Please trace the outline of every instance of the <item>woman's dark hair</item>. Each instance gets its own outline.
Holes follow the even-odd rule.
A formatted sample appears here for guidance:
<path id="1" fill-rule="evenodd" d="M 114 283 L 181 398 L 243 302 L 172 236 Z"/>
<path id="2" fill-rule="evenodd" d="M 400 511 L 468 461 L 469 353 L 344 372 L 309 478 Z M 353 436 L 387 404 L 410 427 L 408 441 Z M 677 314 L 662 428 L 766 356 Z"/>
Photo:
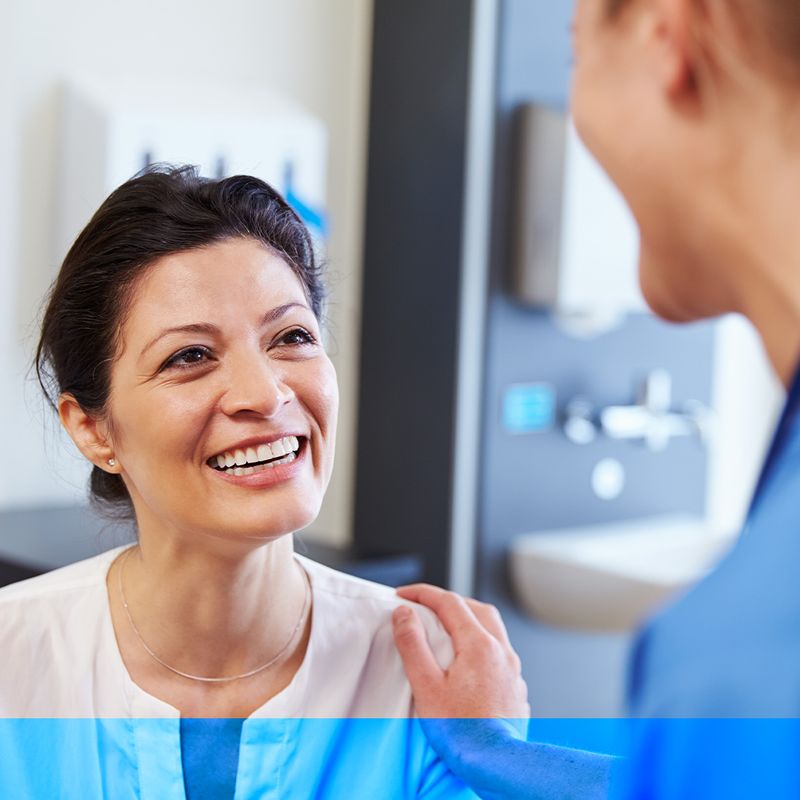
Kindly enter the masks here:
<path id="1" fill-rule="evenodd" d="M 169 254 L 194 249 L 232 238 L 252 238 L 281 256 L 299 277 L 315 316 L 321 316 L 325 291 L 310 235 L 296 213 L 272 187 L 255 177 L 236 176 L 214 181 L 199 176 L 196 168 L 154 165 L 120 186 L 105 200 L 70 248 L 49 294 L 34 364 L 38 380 L 50 405 L 56 408 L 61 393 L 70 393 L 86 413 L 102 417 L 109 397 L 111 365 L 118 350 L 120 333 L 136 283 L 154 261 Z M 94 466 L 90 480 L 90 499 L 105 511 L 128 517 L 133 511 L 129 495 L 121 477 Z"/>

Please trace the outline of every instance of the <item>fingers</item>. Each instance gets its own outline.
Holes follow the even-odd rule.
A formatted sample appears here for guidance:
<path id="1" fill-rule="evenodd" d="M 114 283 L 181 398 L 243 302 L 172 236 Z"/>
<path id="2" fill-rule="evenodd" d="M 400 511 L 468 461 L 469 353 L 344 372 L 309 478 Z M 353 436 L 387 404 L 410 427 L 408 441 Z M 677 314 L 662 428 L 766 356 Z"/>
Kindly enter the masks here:
<path id="1" fill-rule="evenodd" d="M 453 639 L 454 657 L 445 671 L 440 668 L 431 651 L 420 616 L 412 607 L 404 606 L 394 609 L 393 618 L 395 639 L 413 692 L 416 711 L 421 718 L 461 718 L 476 717 L 523 718 L 528 715 L 527 688 L 521 676 L 519 659 L 507 639 L 505 628 L 496 609 L 486 604 L 464 598 L 433 586 L 420 584 L 399 589 L 398 594 L 407 599 L 422 603 L 438 614 Z"/>
<path id="2" fill-rule="evenodd" d="M 455 593 L 427 584 L 415 584 L 397 588 L 398 596 L 426 606 L 435 612 L 458 647 L 460 643 L 458 639 L 460 633 L 464 637 L 475 633 L 476 620 L 489 633 L 502 644 L 510 646 L 507 631 L 498 610 L 494 606 L 469 598 L 463 598 Z"/>
<path id="3" fill-rule="evenodd" d="M 424 698 L 424 694 L 440 682 L 444 675 L 429 646 L 423 625 L 414 610 L 403 604 L 395 609 L 392 616 L 394 639 L 414 694 L 418 702 Z"/>
<path id="4" fill-rule="evenodd" d="M 508 635 L 500 613 L 495 606 L 469 598 L 464 598 L 469 608 L 475 616 L 481 623 L 496 639 L 502 643 L 510 646 Z"/>
<path id="5" fill-rule="evenodd" d="M 400 596 L 426 606 L 432 610 L 439 618 L 453 641 L 454 648 L 458 650 L 477 634 L 484 634 L 483 626 L 476 618 L 462 597 L 452 592 L 427 584 L 416 584 L 399 588 L 397 592 Z"/>

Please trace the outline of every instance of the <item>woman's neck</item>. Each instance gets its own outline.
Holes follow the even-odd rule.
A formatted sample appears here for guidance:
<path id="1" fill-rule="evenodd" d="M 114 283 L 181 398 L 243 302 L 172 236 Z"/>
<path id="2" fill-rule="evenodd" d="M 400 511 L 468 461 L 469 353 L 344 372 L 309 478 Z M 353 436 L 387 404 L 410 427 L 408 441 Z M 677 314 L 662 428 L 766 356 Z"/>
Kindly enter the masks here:
<path id="1" fill-rule="evenodd" d="M 116 581 L 110 581 L 109 590 L 119 587 L 140 637 L 152 651 L 173 668 L 196 676 L 215 677 L 236 675 L 255 669 L 276 656 L 291 656 L 294 652 L 287 644 L 296 630 L 305 606 L 307 589 L 302 570 L 294 559 L 291 535 L 232 555 L 221 543 L 193 542 L 173 536 L 151 536 L 148 531 L 140 531 L 140 546 L 118 563 Z"/>

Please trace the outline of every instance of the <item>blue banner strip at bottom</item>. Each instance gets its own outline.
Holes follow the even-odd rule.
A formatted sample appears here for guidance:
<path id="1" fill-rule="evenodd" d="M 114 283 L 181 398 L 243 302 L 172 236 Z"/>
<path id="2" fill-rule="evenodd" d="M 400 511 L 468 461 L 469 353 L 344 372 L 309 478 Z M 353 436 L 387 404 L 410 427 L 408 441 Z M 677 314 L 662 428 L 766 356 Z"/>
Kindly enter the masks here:
<path id="1" fill-rule="evenodd" d="M 528 741 L 616 756 L 612 794 L 613 798 L 660 799 L 800 798 L 800 719 L 534 719 L 529 722 Z M 424 730 L 432 727 L 415 719 L 248 719 L 240 726 L 227 726 L 239 736 L 238 762 L 233 771 L 236 798 L 320 798 L 326 800 L 425 798 L 472 798 L 476 796 L 448 770 L 430 746 Z M 183 800 L 187 797 L 181 748 L 181 725 L 179 719 L 0 719 L 0 798 L 115 798 L 148 798 Z M 540 797 L 533 783 L 547 775 L 547 763 L 542 763 L 543 750 L 508 741 L 509 761 L 503 766 L 502 747 L 491 754 L 495 772 L 514 773 L 515 794 L 483 794 L 484 797 Z M 480 743 L 480 728 L 497 731 L 496 721 L 468 720 L 437 720 L 440 735 L 448 732 Z M 217 758 L 212 740 L 205 761 L 211 774 Z M 232 785 L 229 793 L 212 796 L 234 798 Z M 474 753 L 480 763 L 480 744 Z"/>

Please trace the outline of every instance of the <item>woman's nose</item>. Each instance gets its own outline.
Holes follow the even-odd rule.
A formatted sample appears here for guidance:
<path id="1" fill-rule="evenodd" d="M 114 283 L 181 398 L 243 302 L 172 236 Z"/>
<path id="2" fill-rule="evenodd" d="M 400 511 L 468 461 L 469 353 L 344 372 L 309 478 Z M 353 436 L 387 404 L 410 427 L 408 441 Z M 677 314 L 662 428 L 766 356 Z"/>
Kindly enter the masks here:
<path id="1" fill-rule="evenodd" d="M 286 382 L 284 376 L 262 354 L 261 358 L 251 359 L 243 359 L 231 369 L 226 377 L 228 382 L 221 404 L 223 412 L 230 416 L 247 412 L 268 418 L 274 416 L 294 398 L 294 392 Z"/>

